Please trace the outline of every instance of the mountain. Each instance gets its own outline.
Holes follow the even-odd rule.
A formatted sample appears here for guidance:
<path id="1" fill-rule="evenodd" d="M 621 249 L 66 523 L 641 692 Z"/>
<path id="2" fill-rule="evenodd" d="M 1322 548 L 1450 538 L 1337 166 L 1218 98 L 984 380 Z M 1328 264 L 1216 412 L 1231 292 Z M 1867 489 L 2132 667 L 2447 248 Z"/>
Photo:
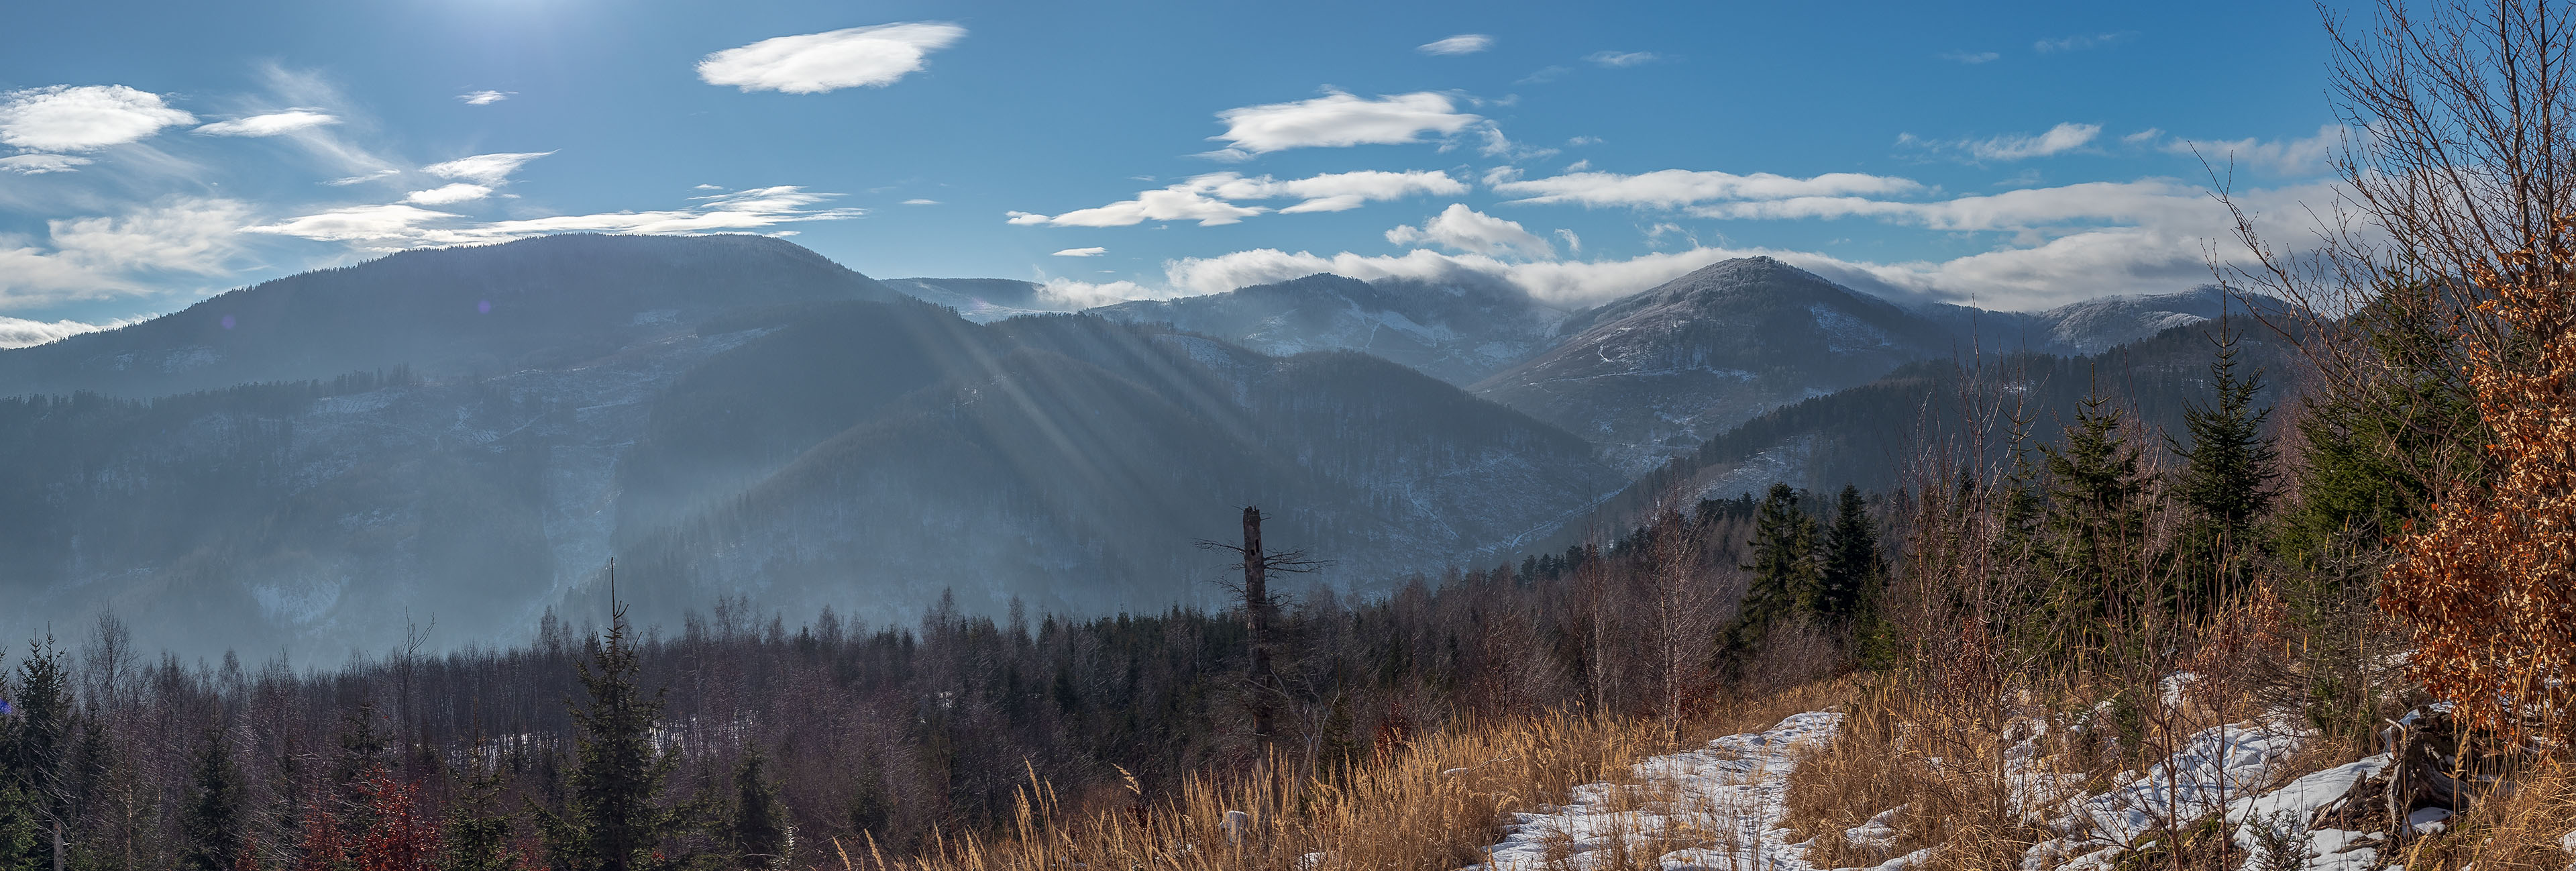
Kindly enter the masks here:
<path id="1" fill-rule="evenodd" d="M 1551 343 L 1564 312 L 1538 302 L 1516 288 L 1496 283 L 1436 283 L 1399 278 L 1368 282 L 1331 274 L 1318 274 L 1285 282 L 1247 287 L 1224 293 L 1160 301 L 1136 301 L 1090 309 L 1092 313 L 1120 322 L 1158 324 L 1218 338 L 1271 355 L 1288 355 L 1317 350 L 1353 350 L 1384 358 L 1458 385 L 1471 384 L 1541 351 Z"/>
<path id="2" fill-rule="evenodd" d="M 1654 468 L 1675 450 L 1684 450 L 1771 407 L 1868 382 L 1911 360 L 1951 354 L 1954 337 L 1932 320 L 1765 256 L 1718 262 L 1649 290 L 1576 315 L 1558 327 L 1567 336 L 1545 352 L 1473 385 L 1472 392 L 1555 424 L 1593 441 L 1613 465 L 1632 474 Z"/>
<path id="3" fill-rule="evenodd" d="M 1956 334 L 1963 349 L 1973 340 L 1976 347 L 1995 353 L 2030 351 L 2076 356 L 2098 354 L 2115 346 L 2153 337 L 2168 329 L 2216 319 L 2225 314 L 2246 317 L 2249 301 L 2264 316 L 2292 313 L 2291 305 L 2273 298 L 2212 284 L 2173 294 L 2104 296 L 2037 312 L 1992 311 L 1964 306 L 1933 304 L 1917 311 Z"/>
<path id="4" fill-rule="evenodd" d="M 0 351 L 0 396 L 86 392 L 145 398 L 256 382 L 312 379 L 403 365 L 423 376 L 490 374 L 563 367 L 660 338 L 686 334 L 694 321 L 717 312 L 754 306 L 898 298 L 898 294 L 869 278 L 786 241 L 761 236 L 655 237 L 574 234 L 542 237 L 493 245 L 402 252 L 356 266 L 300 274 L 229 292 L 150 321 L 34 347 Z"/>
<path id="5" fill-rule="evenodd" d="M 2215 360 L 2214 325 L 2193 322 L 2092 355 L 2061 355 L 2030 351 L 1988 355 L 1980 365 L 1966 366 L 1954 358 L 1912 362 L 1866 384 L 1774 408 L 1726 430 L 1636 481 L 1591 514 L 1547 539 L 1556 549 L 1579 540 L 1589 529 L 1626 529 L 1657 499 L 1676 489 L 1703 499 L 1762 493 L 1773 481 L 1825 493 L 1851 483 L 1871 492 L 1890 493 L 1922 485 L 1910 476 L 1926 459 L 1943 455 L 1967 468 L 2007 464 L 2015 416 L 2027 422 L 2032 446 L 2055 444 L 2087 399 L 2098 394 L 2130 417 L 2150 456 L 2167 449 L 2166 435 L 2185 441 L 2184 410 L 2210 401 L 2209 365 Z M 2298 394 L 2299 349 L 2267 328 L 2238 331 L 2238 376 L 2261 373 L 2265 386 L 2255 397 L 2256 406 L 2277 405 Z M 2288 418 L 2274 414 L 2276 427 Z"/>
<path id="6" fill-rule="evenodd" d="M 1043 285 L 1032 282 L 1008 279 L 983 279 L 903 278 L 884 280 L 884 284 L 895 291 L 955 310 L 962 318 L 981 323 L 1027 314 L 1070 311 L 1074 308 L 1040 294 Z"/>
<path id="7" fill-rule="evenodd" d="M 181 652 L 375 649 L 416 621 L 446 648 L 519 636 L 550 608 L 594 609 L 603 564 L 618 555 L 619 589 L 645 621 L 676 625 L 682 609 L 741 594 L 766 608 L 834 607 L 869 620 L 909 619 L 951 587 L 966 609 L 999 612 L 1011 596 L 1068 614 L 1147 608 L 1214 595 L 1214 558 L 1191 543 L 1229 536 L 1241 504 L 1257 504 L 1276 515 L 1271 540 L 1334 561 L 1317 579 L 1342 587 L 1427 570 L 1545 533 L 1621 484 L 1579 438 L 1386 361 L 1342 352 L 1274 358 L 1204 337 L 1068 314 L 978 324 L 900 294 L 874 302 L 876 284 L 848 270 L 788 268 L 809 258 L 766 238 L 615 239 L 649 267 L 557 268 L 548 281 L 509 282 L 507 269 L 593 250 L 587 240 L 423 252 L 268 284 L 356 312 L 373 293 L 398 310 L 441 288 L 517 288 L 494 311 L 544 313 L 552 328 L 503 337 L 451 328 L 460 346 L 519 350 L 511 365 L 482 368 L 439 346 L 395 346 L 361 357 L 339 336 L 269 332 L 274 345 L 222 360 L 275 373 L 351 355 L 371 368 L 329 377 L 160 394 L 169 381 L 120 381 L 148 399 L 88 394 L 0 399 L 0 599 L 0 634 L 77 625 L 102 608 Z M 402 338 L 383 318 L 351 313 L 353 327 Z M 128 329 L 130 339 L 180 332 L 156 321 Z M 624 313 L 583 322 L 574 300 Z M 783 272 L 810 283 L 728 281 Z"/>

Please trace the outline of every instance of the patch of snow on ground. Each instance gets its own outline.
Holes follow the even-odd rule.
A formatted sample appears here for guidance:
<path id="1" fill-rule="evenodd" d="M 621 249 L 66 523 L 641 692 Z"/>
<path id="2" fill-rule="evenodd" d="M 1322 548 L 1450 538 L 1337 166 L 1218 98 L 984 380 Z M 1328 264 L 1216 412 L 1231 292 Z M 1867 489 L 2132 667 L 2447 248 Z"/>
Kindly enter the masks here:
<path id="1" fill-rule="evenodd" d="M 2182 827 L 2259 794 L 2278 776 L 2278 768 L 2303 742 L 2298 734 L 2246 724 L 2232 724 L 2197 732 L 2166 761 L 2143 772 L 2125 772 L 2114 778 L 2110 789 L 2080 800 L 2052 826 L 2069 835 L 2033 846 L 2026 856 L 2024 868 L 2050 867 L 2071 856 L 2065 868 L 2110 867 L 2120 850 L 2140 846 L 2158 831 Z"/>
<path id="2" fill-rule="evenodd" d="M 2309 828 L 2320 811 L 2348 795 L 2356 784 L 2383 771 L 2392 758 L 2385 753 L 2301 777 L 2262 795 L 2236 801 L 2229 806 L 2226 820 L 2236 827 L 2235 842 L 2249 854 L 2243 867 L 2249 871 L 2267 867 L 2264 849 L 2257 836 L 2258 827 L 2271 826 L 2277 830 L 2303 836 L 2309 853 L 2303 866 L 2308 871 L 2366 871 L 2376 865 L 2377 851 L 2373 846 L 2354 846 L 2373 840 L 2361 832 Z"/>
<path id="3" fill-rule="evenodd" d="M 1791 716 L 1769 731 L 1721 737 L 1702 749 L 1657 756 L 1635 765 L 1636 784 L 1593 783 L 1576 787 L 1567 803 L 1540 813 L 1519 813 L 1506 838 L 1489 852 L 1489 861 L 1472 871 L 1582 871 L 1602 867 L 1619 852 L 1663 849 L 1682 839 L 1699 845 L 1662 852 L 1659 864 L 1668 869 L 1756 868 L 1795 871 L 1812 868 L 1804 860 L 1804 844 L 1789 843 L 1782 823 L 1788 780 L 1797 753 L 1808 745 L 1831 740 L 1844 717 L 1838 713 L 1812 712 Z M 1894 867 L 1918 856 L 1907 856 L 1889 864 Z"/>

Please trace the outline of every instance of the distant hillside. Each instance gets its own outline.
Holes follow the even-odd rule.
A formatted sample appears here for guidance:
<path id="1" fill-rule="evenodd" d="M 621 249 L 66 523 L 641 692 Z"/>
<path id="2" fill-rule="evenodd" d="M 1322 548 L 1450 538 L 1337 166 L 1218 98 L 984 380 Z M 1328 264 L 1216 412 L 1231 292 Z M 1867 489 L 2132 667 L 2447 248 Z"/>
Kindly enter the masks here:
<path id="1" fill-rule="evenodd" d="M 1319 350 L 1352 350 L 1391 360 L 1455 384 L 1470 384 L 1547 349 L 1565 312 L 1539 303 L 1515 288 L 1493 283 L 1434 283 L 1396 279 L 1367 282 L 1331 274 L 1319 274 L 1290 281 L 1242 288 L 1230 292 L 1162 301 L 1136 301 L 1091 309 L 1097 315 L 1122 322 L 1160 324 L 1229 341 L 1267 354 L 1286 355 Z"/>
<path id="2" fill-rule="evenodd" d="M 2183 413 L 2188 404 L 2210 402 L 2208 368 L 2214 359 L 2214 324 L 2188 324 L 2095 355 L 2065 356 L 2029 352 L 1995 355 L 1972 367 L 1956 360 L 1929 360 L 1908 364 L 1871 383 L 1775 408 L 1715 436 L 1640 479 L 1588 517 L 1552 538 L 1559 548 L 1589 528 L 1622 529 L 1639 509 L 1675 488 L 1698 497 L 1720 498 L 1759 492 L 1775 481 L 1820 491 L 1852 484 L 1873 492 L 1890 492 L 1918 484 L 1908 476 L 1927 459 L 1944 453 L 1963 463 L 2002 463 L 2015 415 L 2029 421 L 2033 446 L 2055 443 L 2084 401 L 2098 391 L 2140 428 L 2150 452 L 2166 450 L 2165 435 L 2184 440 Z M 2237 321 L 2240 376 L 2261 370 L 2267 388 L 2256 397 L 2258 405 L 2282 405 L 2298 395 L 2298 349 L 2266 328 Z M 2273 414 L 2272 426 L 2285 426 L 2291 416 L 2285 411 Z"/>
<path id="3" fill-rule="evenodd" d="M 898 295 L 877 282 L 784 240 L 755 236 L 676 237 L 556 235 L 487 246 L 403 252 L 350 267 L 300 274 L 229 292 L 151 321 L 34 347 L 0 351 L 0 396 L 85 391 L 144 398 L 254 382 L 302 380 L 403 365 L 422 375 L 492 374 L 569 365 L 658 337 L 685 334 L 696 319 L 728 309 L 804 302 L 893 299 Z"/>
<path id="4" fill-rule="evenodd" d="M 1006 279 L 903 278 L 883 280 L 885 285 L 900 293 L 955 310 L 962 317 L 974 322 L 983 323 L 1026 314 L 1071 311 L 1072 307 L 1040 295 L 1041 285 L 1034 282 Z"/>
<path id="5" fill-rule="evenodd" d="M 620 555 L 620 587 L 650 623 L 738 592 L 767 608 L 828 604 L 869 620 L 908 619 L 952 586 L 967 609 L 998 612 L 1011 595 L 1070 614 L 1156 608 L 1210 594 L 1213 558 L 1192 543 L 1227 536 L 1243 503 L 1275 513 L 1273 541 L 1334 561 L 1320 581 L 1365 583 L 1518 547 L 1622 484 L 1574 436 L 1389 362 L 1342 352 L 1272 358 L 1215 340 L 1087 316 L 1053 315 L 978 325 L 921 300 L 851 301 L 873 285 L 847 271 L 795 270 L 815 283 L 760 285 L 716 278 L 767 274 L 803 259 L 770 239 L 657 239 L 631 249 L 654 269 L 689 263 L 706 277 L 637 288 L 637 270 L 611 266 L 524 283 L 494 311 L 568 312 L 554 292 L 631 307 L 695 300 L 710 287 L 735 287 L 743 304 L 690 308 L 581 332 L 568 314 L 513 340 L 535 351 L 481 374 L 442 374 L 381 348 L 387 367 L 327 378 L 128 399 L 96 395 L 0 399 L 1 634 L 42 632 L 112 608 L 159 644 L 210 655 L 228 647 L 334 657 L 434 620 L 439 647 L 516 637 L 552 606 L 590 607 L 606 559 Z M 519 244 L 409 255 L 284 285 L 321 300 L 391 287 L 503 287 L 502 266 L 550 249 Z M 331 358 L 280 332 L 263 366 Z M 127 334 L 148 337 L 178 330 L 156 321 Z M 400 336 L 373 315 L 356 323 Z"/>
<path id="6" fill-rule="evenodd" d="M 1634 473 L 1657 467 L 1669 453 L 1697 443 L 1768 408 L 1867 382 L 1906 362 L 1952 353 L 1952 334 L 1924 317 L 1765 256 L 1720 262 L 1639 294 L 1578 314 L 1559 327 L 1567 335 L 1550 350 L 1474 385 L 1472 391 L 1585 436 L 1618 468 Z"/>
<path id="7" fill-rule="evenodd" d="M 2029 351 L 2070 355 L 2097 354 L 2121 344 L 2149 338 L 2171 328 L 2217 319 L 2223 314 L 2247 315 L 2249 301 L 2265 314 L 2290 312 L 2288 303 L 2211 284 L 2173 294 L 2108 296 L 2081 301 L 2038 312 L 2000 312 L 1953 305 L 1930 305 L 1917 310 L 1961 338 L 1960 345 L 1995 354 Z"/>

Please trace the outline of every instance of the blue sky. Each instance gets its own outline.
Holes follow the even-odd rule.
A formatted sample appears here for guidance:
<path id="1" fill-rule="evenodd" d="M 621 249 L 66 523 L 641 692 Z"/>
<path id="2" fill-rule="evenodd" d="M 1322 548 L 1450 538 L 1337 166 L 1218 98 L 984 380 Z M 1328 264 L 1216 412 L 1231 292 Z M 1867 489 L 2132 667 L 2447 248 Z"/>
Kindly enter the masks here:
<path id="1" fill-rule="evenodd" d="M 781 233 L 871 276 L 1023 277 L 1073 301 L 1211 292 L 1328 269 L 1364 278 L 1483 273 L 1573 307 L 1618 297 L 1725 256 L 1766 252 L 1887 296 L 2029 309 L 2112 292 L 2167 292 L 2210 280 L 2207 259 L 2234 256 L 2199 157 L 2234 158 L 2237 193 L 2276 223 L 2331 201 L 2325 37 L 2307 4 L 707 3 L 582 0 L 391 0 L 233 4 L 110 1 L 21 7 L 0 35 L 0 345 L 27 343 L 164 311 L 261 279 L 426 245 L 493 241 L 555 231 Z"/>

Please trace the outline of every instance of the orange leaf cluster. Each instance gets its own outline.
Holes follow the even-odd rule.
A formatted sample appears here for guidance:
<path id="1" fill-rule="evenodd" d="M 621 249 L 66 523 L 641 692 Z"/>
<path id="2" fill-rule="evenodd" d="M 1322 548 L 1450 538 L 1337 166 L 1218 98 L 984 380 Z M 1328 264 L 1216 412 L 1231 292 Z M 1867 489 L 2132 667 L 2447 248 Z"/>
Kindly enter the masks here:
<path id="1" fill-rule="evenodd" d="M 2505 260 L 2504 270 L 2472 277 L 2495 292 L 2466 321 L 2483 321 L 2484 329 L 2462 330 L 2458 336 L 2468 353 L 2467 374 L 2494 442 L 2487 446 L 2491 487 L 2456 494 L 2435 508 L 2429 522 L 2400 537 L 2398 561 L 2387 571 L 2380 595 L 2381 608 L 2412 626 L 2418 646 L 2409 668 L 2428 690 L 2456 702 L 2471 725 L 2511 735 L 2550 734 L 2561 740 L 2576 733 L 2576 583 L 2576 267 L 2562 255 L 2545 259 L 2524 253 Z"/>

